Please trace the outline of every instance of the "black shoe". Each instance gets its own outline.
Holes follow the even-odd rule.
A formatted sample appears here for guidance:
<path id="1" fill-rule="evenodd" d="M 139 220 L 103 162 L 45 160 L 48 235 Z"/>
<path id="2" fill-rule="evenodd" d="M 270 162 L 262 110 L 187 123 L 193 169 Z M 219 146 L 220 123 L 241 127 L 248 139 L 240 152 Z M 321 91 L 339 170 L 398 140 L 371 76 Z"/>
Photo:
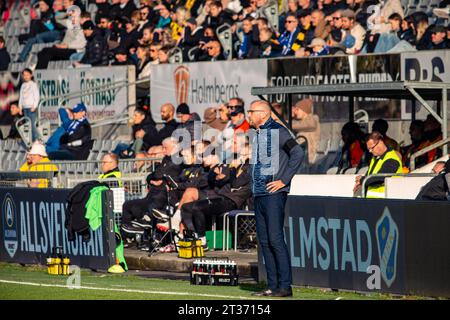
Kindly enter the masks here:
<path id="1" fill-rule="evenodd" d="M 257 292 L 252 293 L 251 295 L 254 296 L 262 297 L 263 296 L 270 296 L 275 292 L 270 289 L 265 289 L 265 290 Z"/>
<path id="2" fill-rule="evenodd" d="M 143 228 L 149 228 L 153 225 L 151 225 L 151 220 L 149 216 L 145 215 L 144 214 L 143 218 L 136 220 L 131 222 L 132 225 L 137 226 Z"/>
<path id="3" fill-rule="evenodd" d="M 170 219 L 170 217 L 165 210 L 157 209 L 153 209 L 152 212 L 153 216 L 158 219 L 162 220 L 166 220 Z"/>
<path id="4" fill-rule="evenodd" d="M 130 234 L 144 234 L 144 230 L 140 227 L 135 226 L 126 224 L 122 224 L 121 229 L 126 232 Z"/>
<path id="5" fill-rule="evenodd" d="M 284 288 L 278 289 L 271 294 L 270 296 L 275 297 L 289 297 L 293 296 L 293 293 L 291 288 L 290 287 L 288 288 Z"/>

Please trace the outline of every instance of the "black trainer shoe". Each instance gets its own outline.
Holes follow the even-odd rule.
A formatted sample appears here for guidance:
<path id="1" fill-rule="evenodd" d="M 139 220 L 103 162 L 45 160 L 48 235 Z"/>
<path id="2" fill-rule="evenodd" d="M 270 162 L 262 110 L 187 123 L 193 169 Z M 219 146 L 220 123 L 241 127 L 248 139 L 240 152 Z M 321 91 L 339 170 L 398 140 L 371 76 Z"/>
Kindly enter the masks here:
<path id="1" fill-rule="evenodd" d="M 148 215 L 144 215 L 141 219 L 137 219 L 137 220 L 131 222 L 132 225 L 137 226 L 143 228 L 149 228 L 153 225 L 151 225 L 151 220 L 149 216 Z"/>
<path id="2" fill-rule="evenodd" d="M 258 297 L 266 296 L 270 296 L 275 292 L 270 289 L 265 289 L 265 290 L 257 292 L 252 293 L 251 295 L 254 296 L 260 296 Z"/>
<path id="3" fill-rule="evenodd" d="M 126 232 L 130 234 L 143 234 L 144 232 L 144 231 L 141 227 L 133 226 L 135 225 L 122 224 L 121 229 Z"/>
<path id="4" fill-rule="evenodd" d="M 292 288 L 288 287 L 290 288 L 282 288 L 278 289 L 271 294 L 270 296 L 275 297 L 289 297 L 293 296 Z"/>
<path id="5" fill-rule="evenodd" d="M 166 220 L 170 219 L 170 217 L 166 212 L 165 210 L 157 209 L 152 209 L 152 213 L 155 218 L 160 219 Z"/>

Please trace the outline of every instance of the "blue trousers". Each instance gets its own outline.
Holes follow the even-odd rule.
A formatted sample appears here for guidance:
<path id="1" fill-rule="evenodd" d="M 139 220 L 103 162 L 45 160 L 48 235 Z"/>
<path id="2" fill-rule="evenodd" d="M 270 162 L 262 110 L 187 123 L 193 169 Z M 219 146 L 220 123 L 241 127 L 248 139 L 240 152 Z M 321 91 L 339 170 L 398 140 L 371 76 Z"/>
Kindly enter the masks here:
<path id="1" fill-rule="evenodd" d="M 32 136 L 32 140 L 33 142 L 38 139 L 38 134 L 36 126 L 37 116 L 37 111 L 32 112 L 30 108 L 24 108 L 23 110 L 24 116 L 28 117 L 31 121 Z"/>
<path id="2" fill-rule="evenodd" d="M 48 43 L 56 41 L 61 40 L 62 36 L 62 34 L 59 30 L 55 30 L 53 31 L 49 31 L 38 34 L 34 37 L 29 39 L 26 43 L 21 53 L 20 53 L 18 61 L 21 62 L 25 62 L 26 59 L 28 55 L 32 49 L 32 46 L 37 43 Z"/>
<path id="3" fill-rule="evenodd" d="M 267 275 L 267 280 L 268 288 L 273 291 L 279 289 L 289 289 L 292 283 L 292 275 L 290 257 L 284 235 L 284 225 L 285 207 L 287 196 L 287 192 L 281 192 L 264 196 L 258 196 L 254 198 L 254 204 L 256 224 L 257 237 L 264 258 Z"/>

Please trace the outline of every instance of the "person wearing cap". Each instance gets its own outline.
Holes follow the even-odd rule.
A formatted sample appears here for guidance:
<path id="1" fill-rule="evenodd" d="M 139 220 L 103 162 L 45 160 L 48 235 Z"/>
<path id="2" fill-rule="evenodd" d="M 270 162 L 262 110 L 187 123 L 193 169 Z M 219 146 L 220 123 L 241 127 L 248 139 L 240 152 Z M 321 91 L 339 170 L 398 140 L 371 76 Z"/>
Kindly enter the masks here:
<path id="1" fill-rule="evenodd" d="M 176 132 L 180 134 L 189 133 L 189 137 L 191 141 L 196 141 L 201 140 L 202 128 L 201 119 L 197 113 L 193 113 L 191 114 L 189 106 L 185 103 L 181 103 L 176 110 L 176 116 L 179 120 L 180 123 L 178 127 L 174 132 Z M 182 130 L 186 132 L 182 132 Z"/>
<path id="2" fill-rule="evenodd" d="M 330 33 L 327 40 L 328 51 L 330 55 L 346 54 L 345 53 L 346 47 L 341 43 L 343 35 L 342 31 L 339 29 L 335 29 L 330 32 Z"/>
<path id="3" fill-rule="evenodd" d="M 431 49 L 435 50 L 438 49 L 449 49 L 450 47 L 450 42 L 447 38 L 447 28 L 439 25 L 440 26 L 435 26 L 431 28 L 431 40 L 432 44 L 431 45 Z"/>
<path id="4" fill-rule="evenodd" d="M 328 48 L 327 48 L 325 40 L 324 40 L 320 38 L 314 38 L 309 46 L 307 47 L 311 49 L 310 54 L 311 57 L 319 56 L 328 55 Z"/>
<path id="5" fill-rule="evenodd" d="M 21 172 L 46 172 L 50 171 L 57 172 L 58 170 L 57 166 L 51 163 L 46 152 L 45 147 L 42 143 L 38 142 L 34 142 L 30 150 L 27 154 L 27 162 L 22 165 L 19 170 Z M 49 184 L 48 179 L 43 178 L 41 179 L 33 179 L 28 182 L 28 187 L 47 188 Z"/>
<path id="6" fill-rule="evenodd" d="M 355 12 L 350 9 L 346 9 L 341 12 L 342 18 L 341 17 L 342 23 L 342 29 L 344 29 L 346 33 L 346 37 L 350 35 L 354 37 L 355 41 L 354 45 L 346 50 L 346 53 L 351 54 L 356 54 L 360 52 L 362 48 L 366 34 L 366 30 L 356 21 L 355 16 Z"/>
<path id="7" fill-rule="evenodd" d="M 82 103 L 78 103 L 72 110 L 73 118 L 64 134 L 60 138 L 60 149 L 49 154 L 49 158 L 53 160 L 86 160 L 92 147 L 91 132 L 91 127 L 86 117 L 87 107 Z"/>
<path id="8" fill-rule="evenodd" d="M 313 99 L 304 99 L 299 101 L 298 101 L 292 109 L 292 129 L 296 134 L 298 141 L 303 142 L 306 138 L 308 150 L 308 159 L 310 164 L 314 163 L 317 151 L 318 146 L 320 141 L 320 124 L 319 117 L 313 113 Z"/>
<path id="9" fill-rule="evenodd" d="M 88 20 L 82 26 L 83 32 L 85 37 L 87 41 L 86 48 L 84 54 L 82 58 L 79 62 L 74 62 L 74 66 L 79 66 L 83 65 L 90 66 L 100 66 L 108 64 L 108 49 L 106 41 L 101 32 L 95 25 L 92 21 Z"/>
<path id="10" fill-rule="evenodd" d="M 36 68 L 39 69 L 47 69 L 49 61 L 68 60 L 72 54 L 82 52 L 86 45 L 86 40 L 79 21 L 81 12 L 79 7 L 75 6 L 70 6 L 67 10 L 68 19 L 56 20 L 60 23 L 63 24 L 68 28 L 61 43 L 55 45 L 49 48 L 45 48 L 38 53 L 38 62 Z"/>

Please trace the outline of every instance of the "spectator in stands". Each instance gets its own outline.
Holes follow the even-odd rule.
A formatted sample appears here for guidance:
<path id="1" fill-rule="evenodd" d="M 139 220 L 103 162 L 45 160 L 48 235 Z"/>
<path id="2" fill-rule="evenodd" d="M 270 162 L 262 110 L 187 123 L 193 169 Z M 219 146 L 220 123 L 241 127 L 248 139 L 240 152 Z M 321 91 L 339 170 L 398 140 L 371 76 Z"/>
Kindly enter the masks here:
<path id="1" fill-rule="evenodd" d="M 431 49 L 432 44 L 431 39 L 431 32 L 429 27 L 428 16 L 423 12 L 416 12 L 412 15 L 413 21 L 412 25 L 415 32 L 415 46 L 417 50 L 427 50 Z"/>
<path id="2" fill-rule="evenodd" d="M 398 142 L 388 136 L 387 133 L 389 126 L 387 121 L 383 119 L 378 119 L 376 120 L 375 120 L 372 126 L 372 131 L 376 131 L 380 133 L 383 137 L 382 136 L 383 140 L 387 146 L 394 150 L 399 151 L 399 147 Z"/>
<path id="3" fill-rule="evenodd" d="M 122 22 L 125 27 L 125 32 L 121 38 L 120 43 L 120 47 L 124 48 L 126 49 L 128 54 L 132 54 L 135 53 L 137 46 L 138 48 L 139 43 L 138 41 L 140 37 L 137 29 L 138 25 L 137 22 L 130 19 L 126 17 L 122 17 Z"/>
<path id="4" fill-rule="evenodd" d="M 25 117 L 29 118 L 31 122 L 32 132 L 32 141 L 38 140 L 38 134 L 36 126 L 37 116 L 37 110 L 39 103 L 40 99 L 40 95 L 38 86 L 34 80 L 32 71 L 27 68 L 22 71 L 22 76 L 23 82 L 20 88 L 19 107 L 22 111 Z"/>
<path id="5" fill-rule="evenodd" d="M 139 45 L 148 46 L 150 46 L 151 45 L 153 41 L 153 37 L 152 28 L 150 27 L 145 27 L 142 31 L 142 35 L 138 40 Z"/>
<path id="6" fill-rule="evenodd" d="M 189 51 L 196 47 L 198 47 L 200 43 L 204 37 L 203 33 L 204 31 L 203 27 L 198 25 L 195 18 L 191 18 L 187 20 L 185 26 L 184 31 L 181 37 L 178 45 L 183 51 L 183 61 L 189 61 Z"/>
<path id="7" fill-rule="evenodd" d="M 292 49 L 294 42 L 297 38 L 298 34 L 301 31 L 298 27 L 298 20 L 296 15 L 291 13 L 286 16 L 285 27 L 285 31 L 278 39 L 279 44 L 283 46 L 282 56 L 283 55 L 284 56 L 293 55 L 294 53 Z"/>
<path id="8" fill-rule="evenodd" d="M 45 172 L 50 171 L 57 172 L 58 168 L 53 164 L 52 165 L 45 150 L 45 146 L 39 142 L 35 142 L 30 150 L 27 155 L 27 162 L 20 167 L 19 171 L 24 172 Z M 43 178 L 39 179 L 31 179 L 28 183 L 28 187 L 41 188 L 46 188 L 50 185 L 48 179 Z"/>
<path id="9" fill-rule="evenodd" d="M 412 27 L 413 20 L 411 16 L 407 16 L 402 20 L 400 33 L 399 37 L 401 41 L 402 40 L 406 41 L 410 44 L 413 45 L 415 42 L 415 37 L 414 30 Z"/>
<path id="10" fill-rule="evenodd" d="M 112 21 L 123 16 L 121 10 L 121 0 L 111 0 L 111 4 L 110 6 L 109 13 L 108 14 L 111 20 Z M 130 14 L 131 16 L 131 11 Z"/>
<path id="11" fill-rule="evenodd" d="M 159 139 L 162 141 L 167 138 L 171 136 L 172 136 L 173 131 L 177 129 L 178 125 L 178 124 L 174 118 L 175 114 L 175 109 L 173 105 L 169 103 L 161 105 L 161 111 L 160 109 L 161 120 L 164 121 L 164 126 L 158 131 Z"/>
<path id="12" fill-rule="evenodd" d="M 79 103 L 72 109 L 73 119 L 69 125 L 66 132 L 60 137 L 60 149 L 49 154 L 49 158 L 53 160 L 86 160 L 92 147 L 93 141 L 91 138 L 91 127 L 86 117 L 87 113 L 86 107 L 83 103 Z"/>
<path id="13" fill-rule="evenodd" d="M 434 50 L 439 49 L 449 49 L 450 47 L 450 42 L 447 38 L 447 28 L 443 26 L 433 26 L 431 30 L 431 34 L 432 48 L 430 48 Z"/>
<path id="14" fill-rule="evenodd" d="M 162 3 L 157 6 L 153 9 L 159 11 L 159 19 L 155 27 L 155 32 L 159 33 L 161 32 L 163 28 L 171 26 L 170 25 L 171 21 L 170 12 L 167 6 L 163 3 Z"/>
<path id="15" fill-rule="evenodd" d="M 341 12 L 342 18 L 342 27 L 346 32 L 346 38 L 350 35 L 354 37 L 356 43 L 350 48 L 348 48 L 346 52 L 350 54 L 356 54 L 360 52 L 363 45 L 366 34 L 365 30 L 355 19 L 355 11 L 348 9 Z"/>
<path id="16" fill-rule="evenodd" d="M 60 23 L 65 23 L 67 30 L 64 38 L 61 43 L 49 48 L 45 48 L 38 53 L 38 62 L 36 68 L 39 69 L 47 69 L 49 61 L 65 60 L 69 59 L 72 54 L 83 51 L 86 45 L 86 40 L 83 31 L 79 25 L 80 9 L 76 6 L 68 7 L 67 13 L 70 19 L 63 20 L 59 20 Z"/>
<path id="17" fill-rule="evenodd" d="M 155 124 L 148 113 L 142 109 L 139 108 L 134 111 L 133 120 L 131 143 L 127 145 L 128 144 L 119 144 L 113 152 L 117 154 L 122 158 L 131 158 L 141 151 L 145 151 L 154 146 L 162 144 L 160 139 L 159 141 L 158 133 L 156 129 Z"/>
<path id="18" fill-rule="evenodd" d="M 311 19 L 311 15 L 310 11 L 307 10 L 303 11 L 297 16 L 300 21 L 300 30 L 296 38 L 292 47 L 293 52 L 303 48 L 307 48 L 308 43 L 309 45 L 314 37 L 314 27 L 312 26 Z"/>
<path id="19" fill-rule="evenodd" d="M 430 180 L 421 190 L 417 196 L 415 200 L 430 201 L 450 201 L 449 195 L 450 175 L 450 159 L 445 162 L 444 168 L 439 172 L 437 176 Z"/>
<path id="20" fill-rule="evenodd" d="M 303 144 L 306 138 L 308 156 L 308 161 L 310 164 L 314 163 L 317 151 L 318 145 L 320 141 L 320 124 L 319 117 L 313 113 L 313 103 L 312 99 L 305 99 L 298 101 L 292 109 L 292 130 L 296 133 L 297 139 L 301 138 L 300 139 Z"/>
<path id="21" fill-rule="evenodd" d="M 20 109 L 18 105 L 18 101 L 15 101 L 10 104 L 10 113 L 12 117 L 12 122 L 10 130 L 6 139 L 20 139 L 21 137 L 17 129 L 16 125 L 17 121 L 23 117 L 23 113 L 21 109 Z"/>
<path id="22" fill-rule="evenodd" d="M 120 11 L 120 17 L 126 17 L 131 19 L 131 16 L 133 12 L 137 9 L 135 4 L 133 0 L 120 0 L 120 4 L 119 6 L 121 10 Z"/>
<path id="23" fill-rule="evenodd" d="M 110 5 L 108 2 L 108 0 L 95 0 L 96 8 L 95 23 L 97 24 L 101 24 L 101 18 L 103 18 L 107 17 L 110 10 Z"/>
<path id="24" fill-rule="evenodd" d="M 138 81 L 143 80 L 150 77 L 151 67 L 151 62 L 149 52 L 149 46 L 140 45 L 137 49 L 136 54 L 137 60 L 138 58 L 136 69 L 137 79 Z M 136 98 L 144 98 L 149 96 L 150 92 L 150 80 L 144 82 L 136 84 Z"/>
<path id="25" fill-rule="evenodd" d="M 223 53 L 221 43 L 217 40 L 212 40 L 207 43 L 206 44 L 204 48 L 206 51 L 206 55 L 201 56 L 198 61 L 219 61 L 226 60 L 226 59 Z"/>
<path id="26" fill-rule="evenodd" d="M 128 54 L 125 48 L 117 48 L 115 51 L 114 60 L 112 63 L 113 66 L 119 65 L 117 66 L 124 65 L 134 65 L 134 62 L 129 59 Z"/>
<path id="27" fill-rule="evenodd" d="M 8 70 L 8 68 L 10 61 L 11 61 L 10 56 L 7 50 L 5 41 L 3 37 L 1 35 L 0 37 L 0 71 L 4 71 Z"/>
<path id="28" fill-rule="evenodd" d="M 80 17 L 80 21 L 79 19 L 80 25 L 81 27 L 85 22 L 90 21 L 92 21 L 91 16 L 92 15 L 88 12 L 81 12 Z"/>
<path id="29" fill-rule="evenodd" d="M 81 60 L 78 62 L 76 61 L 72 63 L 76 67 L 83 65 L 88 66 L 103 66 L 108 64 L 108 49 L 107 45 L 106 40 L 99 29 L 95 25 L 91 20 L 85 22 L 82 26 L 83 31 L 85 37 L 87 41 L 86 48 Z"/>
<path id="30" fill-rule="evenodd" d="M 203 24 L 203 27 L 210 26 L 216 31 L 219 27 L 225 24 L 233 25 L 233 20 L 230 14 L 227 12 L 223 10 L 223 6 L 221 2 L 216 0 L 210 3 L 209 8 L 209 13 L 205 20 Z"/>
<path id="31" fill-rule="evenodd" d="M 162 47 L 161 44 L 153 43 L 150 46 L 149 54 L 151 61 L 152 64 L 159 64 L 158 55 L 159 57 L 159 51 Z"/>
<path id="32" fill-rule="evenodd" d="M 49 138 L 46 143 L 46 152 L 49 154 L 60 149 L 60 140 L 62 136 L 66 133 L 73 119 L 73 113 L 71 109 L 67 108 L 59 108 L 58 111 L 61 125 L 55 130 Z"/>
<path id="33" fill-rule="evenodd" d="M 366 184 L 367 189 L 366 196 L 368 198 L 385 198 L 384 181 L 384 177 L 370 178 L 370 175 L 402 173 L 402 163 L 400 158 L 395 150 L 393 150 L 384 143 L 382 135 L 378 132 L 374 131 L 366 139 L 366 144 L 368 151 L 373 155 L 366 176 L 357 176 L 355 181 L 354 194 L 358 196 L 362 192 L 361 188 L 365 179 L 370 179 Z"/>
<path id="34" fill-rule="evenodd" d="M 246 17 L 242 22 L 242 29 L 244 34 L 243 36 L 243 40 L 239 47 L 238 56 L 240 59 L 249 58 L 254 58 L 258 57 L 259 51 L 254 48 L 259 45 L 259 32 L 258 27 L 254 18 L 250 17 Z"/>
<path id="35" fill-rule="evenodd" d="M 342 40 L 342 34 L 341 30 L 337 29 L 333 29 L 330 33 L 327 40 L 328 51 L 330 55 L 340 55 L 345 54 L 346 48 L 341 42 Z"/>
<path id="36" fill-rule="evenodd" d="M 391 15 L 397 13 L 402 19 L 404 16 L 404 12 L 400 0 L 386 0 L 383 4 L 379 4 L 380 10 L 379 12 L 374 12 L 368 19 L 368 26 L 371 26 L 371 33 L 374 34 L 379 33 L 377 34 L 385 33 L 390 31 L 390 25 L 388 20 Z"/>
<path id="37" fill-rule="evenodd" d="M 224 122 L 219 118 L 217 118 L 217 111 L 219 110 L 213 107 L 211 107 L 204 110 L 204 120 L 207 127 L 206 131 L 203 134 L 203 139 L 212 142 L 210 143 L 214 143 L 219 135 L 224 129 L 227 123 L 228 122 Z"/>
<path id="38" fill-rule="evenodd" d="M 441 125 L 430 113 L 424 123 L 424 138 L 426 141 L 426 145 L 429 146 L 441 140 L 442 140 L 442 130 Z M 439 148 L 432 150 L 427 153 L 427 164 L 441 157 L 442 155 L 442 150 Z"/>
<path id="39" fill-rule="evenodd" d="M 410 123 L 409 131 L 411 142 L 411 144 L 401 148 L 402 157 L 403 159 L 403 163 L 405 167 L 410 167 L 410 159 L 411 155 L 424 148 L 428 145 L 424 136 L 424 122 L 421 120 L 415 120 Z M 428 162 L 427 155 L 422 156 L 415 159 L 415 167 L 418 167 L 427 163 Z"/>
<path id="40" fill-rule="evenodd" d="M 108 179 L 105 183 L 111 188 L 123 187 L 123 184 L 121 180 L 122 175 L 118 167 L 118 159 L 119 159 L 117 155 L 113 153 L 107 153 L 102 157 L 101 162 L 101 168 L 102 174 L 98 178 L 99 180 Z"/>
<path id="41" fill-rule="evenodd" d="M 314 37 L 316 38 L 320 38 L 324 40 L 326 39 L 328 35 L 331 30 L 331 26 L 329 25 L 325 19 L 325 15 L 323 11 L 319 10 L 314 10 L 311 14 L 311 22 L 314 29 Z"/>
<path id="42" fill-rule="evenodd" d="M 361 130 L 358 124 L 354 122 L 347 122 L 343 127 L 341 131 L 342 140 L 344 144 L 342 148 L 335 161 L 334 165 L 338 167 L 337 173 L 342 173 L 349 168 L 361 168 L 367 164 L 366 155 L 365 156 L 366 150 L 364 140 L 364 134 Z"/>
<path id="43" fill-rule="evenodd" d="M 162 46 L 158 51 L 158 64 L 165 64 L 169 63 L 170 52 L 171 48 L 169 45 L 164 45 L 166 46 Z"/>
<path id="44" fill-rule="evenodd" d="M 314 38 L 309 46 L 308 44 L 308 48 L 310 48 L 310 56 L 320 56 L 327 55 L 329 54 L 327 45 L 326 44 L 325 40 L 324 40 L 320 38 L 315 38 L 315 40 Z"/>
<path id="45" fill-rule="evenodd" d="M 242 105 L 231 106 L 229 105 L 231 123 L 235 133 L 243 133 L 247 132 L 250 128 L 250 126 L 248 122 L 245 117 L 245 111 L 243 103 Z"/>
<path id="46" fill-rule="evenodd" d="M 176 116 L 179 120 L 180 123 L 178 127 L 174 132 L 184 135 L 187 133 L 190 136 L 186 137 L 192 141 L 196 141 L 201 140 L 201 119 L 197 113 L 191 113 L 189 107 L 186 103 L 181 103 L 176 110 Z"/>
<path id="47" fill-rule="evenodd" d="M 41 12 L 40 20 L 34 22 L 34 26 L 30 26 L 30 34 L 19 39 L 26 42 L 25 45 L 19 55 L 17 62 L 25 62 L 34 44 L 43 43 L 49 43 L 60 40 L 63 38 L 65 26 L 60 24 L 56 19 L 61 17 L 66 14 L 63 12 L 64 8 L 62 4 L 62 0 L 55 0 L 51 9 L 51 1 L 47 0 L 39 2 L 39 8 Z"/>
<path id="48" fill-rule="evenodd" d="M 283 13 L 279 16 L 279 32 L 282 33 L 285 31 L 285 21 L 287 17 L 287 14 L 292 13 L 298 16 L 300 12 L 299 9 L 298 1 L 296 0 L 288 0 L 287 5 L 287 11 Z"/>
<path id="49" fill-rule="evenodd" d="M 283 50 L 283 46 L 280 45 L 277 41 L 273 39 L 273 32 L 268 28 L 264 28 L 259 31 L 260 48 L 260 52 L 259 56 L 260 58 L 269 57 L 277 57 L 282 55 Z"/>

